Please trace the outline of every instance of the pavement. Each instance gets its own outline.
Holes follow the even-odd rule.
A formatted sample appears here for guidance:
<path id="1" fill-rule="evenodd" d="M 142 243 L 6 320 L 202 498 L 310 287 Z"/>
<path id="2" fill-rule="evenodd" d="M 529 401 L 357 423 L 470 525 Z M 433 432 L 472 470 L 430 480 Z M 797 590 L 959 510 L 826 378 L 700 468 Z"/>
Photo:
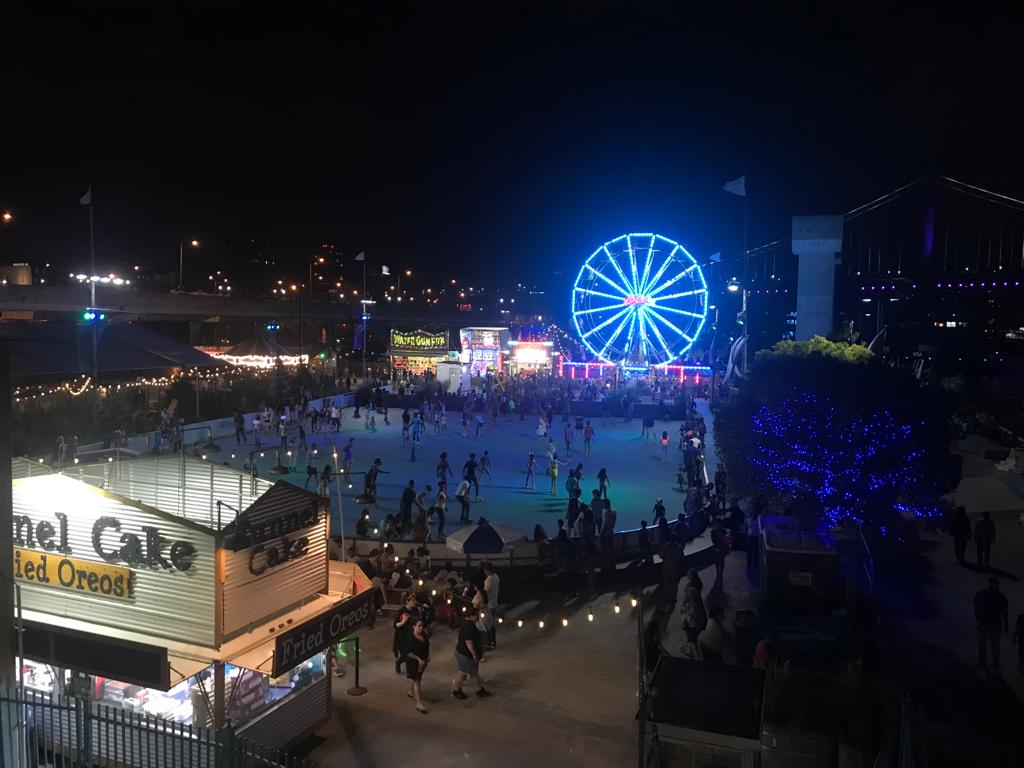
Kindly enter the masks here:
<path id="1" fill-rule="evenodd" d="M 614 612 L 615 595 L 605 595 L 588 604 L 567 607 L 524 605 L 511 610 L 498 628 L 498 646 L 481 665 L 481 676 L 494 697 L 478 700 L 467 686 L 468 701 L 457 701 L 449 695 L 455 672 L 454 652 L 455 634 L 445 625 L 435 625 L 431 640 L 431 663 L 424 678 L 423 693 L 428 714 L 420 714 L 406 695 L 408 680 L 394 673 L 391 620 L 381 620 L 374 629 L 359 632 L 363 649 L 360 682 L 369 692 L 357 698 L 346 694 L 354 673 L 349 666 L 345 678 L 333 678 L 333 717 L 306 746 L 317 765 L 373 768 L 413 764 L 441 768 L 510 768 L 556 766 L 560 768 L 614 768 L 635 763 L 637 751 L 636 725 L 637 677 L 636 613 L 624 599 L 619 613 Z M 514 625 L 519 616 L 526 617 L 522 629 Z M 587 609 L 594 611 L 594 622 L 586 620 Z M 537 626 L 542 616 L 546 627 Z"/>
<path id="2" fill-rule="evenodd" d="M 384 472 L 378 482 L 378 505 L 371 509 L 375 521 L 397 512 L 401 492 L 411 478 L 421 488 L 428 483 L 436 490 L 435 468 L 441 451 L 446 451 L 455 476 L 461 480 L 461 468 L 471 452 L 489 451 L 492 458 L 493 484 L 482 479 L 481 494 L 485 501 L 473 503 L 471 515 L 510 526 L 530 536 L 537 522 L 553 537 L 558 517 L 564 517 L 567 500 L 563 484 L 569 468 L 582 461 L 584 468 L 583 496 L 588 499 L 590 489 L 597 486 L 596 475 L 602 467 L 607 469 L 611 482 L 609 494 L 618 513 L 618 529 L 637 528 L 641 519 L 650 520 L 655 499 L 663 497 L 671 520 L 681 510 L 684 498 L 674 485 L 682 454 L 677 450 L 679 421 L 657 421 L 655 433 L 669 432 L 671 443 L 667 462 L 662 462 L 657 440 L 644 441 L 641 437 L 641 419 L 590 419 L 596 431 L 592 456 L 582 455 L 582 439 L 576 440 L 568 457 L 564 453 L 562 418 L 556 415 L 552 434 L 560 460 L 569 460 L 569 467 L 561 467 L 555 496 L 550 495 L 550 480 L 544 473 L 546 440 L 536 437 L 537 418 L 500 419 L 497 428 L 487 424 L 484 437 L 462 437 L 458 412 L 448 411 L 449 430 L 446 435 L 434 435 L 432 427 L 425 429 L 417 462 L 410 461 L 410 451 L 401 444 L 401 409 L 389 409 L 390 426 L 378 415 L 376 431 L 366 431 L 363 418 L 353 419 L 351 408 L 345 409 L 341 432 L 309 435 L 310 450 L 316 443 L 319 468 L 330 462 L 331 441 L 340 448 L 354 436 L 353 473 L 365 471 L 375 458 L 381 458 Z M 283 476 L 267 475 L 275 460 L 276 438 L 266 441 L 256 464 L 262 477 L 285 479 L 301 486 L 305 479 L 305 455 L 296 456 L 297 471 Z M 346 533 L 351 534 L 361 506 L 353 500 L 362 487 L 362 475 L 354 474 L 351 488 L 343 481 L 342 494 Z M 222 452 L 209 454 L 210 461 L 227 461 L 240 467 L 253 444 L 236 447 L 233 439 L 221 440 Z M 523 488 L 528 452 L 537 456 L 536 491 Z M 458 504 L 452 497 L 458 480 L 449 479 L 449 532 L 457 527 Z M 712 436 L 707 439 L 708 474 L 712 477 L 717 463 Z M 335 486 L 332 482 L 332 529 L 337 530 L 340 515 Z M 710 426 L 711 418 L 705 401 L 697 402 Z"/>

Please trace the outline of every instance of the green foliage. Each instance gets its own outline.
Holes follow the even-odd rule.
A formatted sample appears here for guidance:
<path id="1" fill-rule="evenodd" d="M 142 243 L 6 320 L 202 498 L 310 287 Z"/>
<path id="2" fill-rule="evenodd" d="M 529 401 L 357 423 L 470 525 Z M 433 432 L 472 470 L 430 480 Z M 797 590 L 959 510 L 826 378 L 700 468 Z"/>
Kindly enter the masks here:
<path id="1" fill-rule="evenodd" d="M 802 358 L 814 355 L 819 355 L 849 363 L 859 364 L 871 362 L 875 355 L 864 345 L 842 341 L 833 341 L 821 336 L 815 336 L 808 341 L 800 341 L 784 340 L 776 343 L 771 349 L 758 351 L 756 358 L 760 359 L 783 358 Z"/>
<path id="2" fill-rule="evenodd" d="M 900 510 L 924 516 L 938 513 L 940 496 L 955 487 L 960 477 L 959 464 L 949 451 L 951 403 L 945 393 L 923 385 L 907 372 L 884 365 L 862 347 L 817 338 L 804 344 L 783 343 L 770 353 L 758 356 L 735 396 L 717 411 L 716 438 L 729 467 L 731 483 L 743 494 L 763 494 L 770 505 L 802 512 L 816 521 L 853 518 L 882 529 L 898 522 Z"/>

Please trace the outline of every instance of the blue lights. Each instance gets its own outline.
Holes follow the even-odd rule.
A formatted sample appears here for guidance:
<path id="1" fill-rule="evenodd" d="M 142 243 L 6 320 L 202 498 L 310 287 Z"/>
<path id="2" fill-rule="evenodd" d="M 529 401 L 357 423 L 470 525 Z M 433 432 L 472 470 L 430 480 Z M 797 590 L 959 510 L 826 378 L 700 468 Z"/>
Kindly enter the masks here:
<path id="1" fill-rule="evenodd" d="M 650 233 L 631 233 L 616 238 L 597 248 L 580 268 L 573 287 L 571 309 L 575 329 L 584 346 L 599 360 L 616 365 L 648 366 L 665 365 L 679 358 L 691 347 L 703 328 L 708 312 L 708 293 L 705 278 L 695 259 L 682 245 L 661 235 Z"/>

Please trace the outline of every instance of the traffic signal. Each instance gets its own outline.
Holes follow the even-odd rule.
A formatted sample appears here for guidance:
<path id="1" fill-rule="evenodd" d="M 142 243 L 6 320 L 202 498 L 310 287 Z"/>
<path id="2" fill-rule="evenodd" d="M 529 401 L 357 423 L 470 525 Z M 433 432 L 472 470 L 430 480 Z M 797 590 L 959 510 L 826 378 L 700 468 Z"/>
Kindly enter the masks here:
<path id="1" fill-rule="evenodd" d="M 106 320 L 106 314 L 91 308 L 87 308 L 82 314 L 82 319 L 87 323 L 93 323 Z"/>
<path id="2" fill-rule="evenodd" d="M 276 332 L 280 330 L 280 325 L 277 321 L 273 321 L 266 324 L 265 329 L 269 332 Z"/>

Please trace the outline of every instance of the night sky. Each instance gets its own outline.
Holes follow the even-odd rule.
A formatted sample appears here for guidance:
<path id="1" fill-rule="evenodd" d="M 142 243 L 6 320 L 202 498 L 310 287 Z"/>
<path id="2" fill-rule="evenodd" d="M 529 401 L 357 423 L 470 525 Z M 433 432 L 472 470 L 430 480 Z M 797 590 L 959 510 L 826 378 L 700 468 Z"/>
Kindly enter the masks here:
<path id="1" fill-rule="evenodd" d="M 550 279 L 555 270 L 573 271 L 594 246 L 625 231 L 660 231 L 687 244 L 697 257 L 741 248 L 742 201 L 721 191 L 723 181 L 748 174 L 751 246 L 786 235 L 795 213 L 840 213 L 926 173 L 940 173 L 1010 194 L 1024 194 L 1017 102 L 1021 71 L 1015 21 L 991 4 L 966 4 L 954 11 L 852 8 L 846 15 L 812 6 L 719 6 L 715 17 L 672 3 L 589 2 L 508 5 L 502 14 L 486 3 L 442 16 L 438 4 L 343 4 L 334 16 L 299 12 L 295 6 L 211 12 L 203 2 L 161 12 L 135 4 L 92 3 L 74 13 L 7 10 L 0 32 L 3 99 L 0 205 L 17 213 L 17 225 L 0 232 L 0 257 L 81 268 L 88 262 L 87 216 L 75 199 L 93 185 L 100 262 L 175 266 L 179 239 L 202 238 L 205 264 L 229 267 L 248 241 L 273 242 L 282 262 L 302 264 L 320 242 L 334 242 L 348 258 L 365 248 L 372 261 L 496 283 Z"/>

